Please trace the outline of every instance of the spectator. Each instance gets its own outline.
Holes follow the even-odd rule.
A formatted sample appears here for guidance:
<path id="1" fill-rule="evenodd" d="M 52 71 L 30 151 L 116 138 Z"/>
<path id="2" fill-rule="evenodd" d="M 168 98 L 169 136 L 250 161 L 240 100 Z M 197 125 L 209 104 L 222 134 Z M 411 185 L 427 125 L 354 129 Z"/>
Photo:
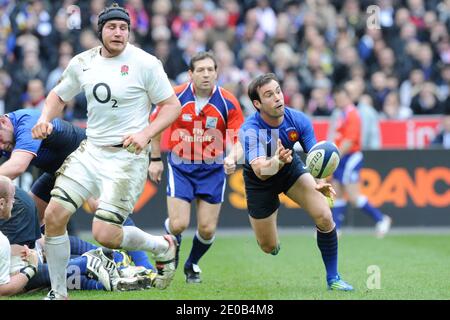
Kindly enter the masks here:
<path id="1" fill-rule="evenodd" d="M 219 9 L 214 12 L 214 24 L 212 28 L 207 31 L 207 47 L 211 49 L 216 41 L 225 41 L 229 48 L 233 47 L 234 41 L 235 33 L 234 29 L 228 27 L 229 13 L 223 9 Z"/>
<path id="2" fill-rule="evenodd" d="M 378 71 L 378 72 L 373 73 L 371 77 L 371 82 L 368 90 L 371 97 L 373 101 L 375 109 L 380 112 L 382 108 L 382 106 L 386 97 L 390 90 L 389 89 L 387 85 L 387 81 L 386 76 L 383 72 Z"/>
<path id="3" fill-rule="evenodd" d="M 437 92 L 436 87 L 433 82 L 425 82 L 425 83 L 422 89 L 412 100 L 410 107 L 415 115 L 425 115 L 438 114 L 442 114 L 444 110 L 443 106 L 439 100 L 437 96 Z"/>
<path id="4" fill-rule="evenodd" d="M 311 93 L 311 97 L 308 104 L 308 112 L 314 116 L 330 116 L 334 107 L 333 100 L 329 95 L 328 89 L 322 88 L 314 88 Z"/>
<path id="5" fill-rule="evenodd" d="M 399 90 L 400 98 L 400 104 L 404 106 L 410 106 L 412 98 L 420 91 L 425 81 L 425 78 L 422 70 L 418 69 L 414 69 L 409 73 L 409 78 L 402 83 Z"/>
<path id="6" fill-rule="evenodd" d="M 402 105 L 401 106 L 399 95 L 397 91 L 391 91 L 386 97 L 383 105 L 382 114 L 381 112 L 383 118 L 395 120 L 403 120 L 411 117 L 412 113 L 411 109 Z"/>
<path id="7" fill-rule="evenodd" d="M 33 79 L 28 82 L 26 94 L 24 104 L 24 108 L 28 108 L 42 110 L 44 105 L 45 97 L 45 89 L 42 80 L 38 79 Z"/>
<path id="8" fill-rule="evenodd" d="M 431 145 L 433 147 L 440 147 L 446 149 L 450 149 L 450 97 L 448 97 L 446 101 L 446 107 L 444 115 L 442 118 L 441 122 L 441 126 L 440 130 L 434 139 L 432 140 Z"/>

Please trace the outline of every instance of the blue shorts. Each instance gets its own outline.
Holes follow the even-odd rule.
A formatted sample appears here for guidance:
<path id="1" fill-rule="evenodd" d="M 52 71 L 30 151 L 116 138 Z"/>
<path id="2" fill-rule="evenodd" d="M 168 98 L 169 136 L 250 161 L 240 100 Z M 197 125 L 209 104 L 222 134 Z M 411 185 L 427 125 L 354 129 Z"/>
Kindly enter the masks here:
<path id="1" fill-rule="evenodd" d="M 31 197 L 26 192 L 21 189 L 16 187 L 16 193 L 14 198 L 15 202 L 13 206 L 10 219 L 6 220 L 0 219 L 0 230 L 9 240 L 11 244 L 26 245 L 33 249 L 35 246 L 35 241 L 41 237 L 38 214 L 37 209 Z"/>
<path id="2" fill-rule="evenodd" d="M 333 174 L 333 178 L 337 180 L 342 184 L 358 183 L 360 171 L 363 163 L 363 156 L 362 152 L 356 152 L 354 153 L 348 154 L 342 157 L 337 168 Z"/>
<path id="3" fill-rule="evenodd" d="M 179 163 L 179 160 L 174 163 L 171 153 L 168 157 L 167 192 L 167 196 L 178 198 L 182 199 L 190 203 L 194 199 L 199 198 L 211 204 L 223 203 L 224 197 L 224 193 L 226 185 L 225 173 L 224 171 L 223 164 L 218 163 L 208 164 L 204 163 L 198 164 L 193 164 Z"/>
<path id="4" fill-rule="evenodd" d="M 31 188 L 31 192 L 36 196 L 42 200 L 48 203 L 50 202 L 51 194 L 50 196 L 51 191 L 53 188 L 55 183 L 56 177 L 54 174 L 47 173 L 43 173 L 33 184 Z"/>

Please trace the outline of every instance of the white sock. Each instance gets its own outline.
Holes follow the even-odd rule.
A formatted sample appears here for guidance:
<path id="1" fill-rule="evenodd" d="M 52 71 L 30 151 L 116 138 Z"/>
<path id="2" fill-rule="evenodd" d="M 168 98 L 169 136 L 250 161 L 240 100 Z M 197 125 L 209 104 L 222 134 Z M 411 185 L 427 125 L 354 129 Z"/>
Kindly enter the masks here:
<path id="1" fill-rule="evenodd" d="M 170 228 L 170 222 L 169 218 L 165 218 L 167 219 L 165 220 L 164 224 L 166 231 L 170 232 L 169 233 L 169 234 L 173 234 Z"/>
<path id="2" fill-rule="evenodd" d="M 67 297 L 66 272 L 70 257 L 70 243 L 68 235 L 66 230 L 64 235 L 52 237 L 45 236 L 45 250 L 51 284 L 51 288 L 59 294 Z"/>
<path id="3" fill-rule="evenodd" d="M 207 245 L 211 245 L 214 241 L 215 239 L 215 235 L 213 235 L 213 237 L 209 239 L 203 239 L 199 233 L 197 229 L 195 234 L 200 243 Z"/>
<path id="4" fill-rule="evenodd" d="M 121 244 L 121 248 L 128 250 L 142 250 L 149 251 L 157 255 L 166 251 L 169 247 L 169 243 L 161 236 L 154 236 L 145 232 L 138 228 L 134 226 L 123 226 L 123 239 Z"/>

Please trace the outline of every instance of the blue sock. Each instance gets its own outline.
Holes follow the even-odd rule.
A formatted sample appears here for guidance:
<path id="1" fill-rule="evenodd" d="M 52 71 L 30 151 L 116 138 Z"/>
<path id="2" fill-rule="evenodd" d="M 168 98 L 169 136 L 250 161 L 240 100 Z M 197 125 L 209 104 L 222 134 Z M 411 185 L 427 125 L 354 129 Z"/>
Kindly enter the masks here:
<path id="1" fill-rule="evenodd" d="M 98 248 L 94 244 L 87 242 L 75 236 L 69 236 L 71 255 L 81 255 L 86 252 L 90 250 Z"/>
<path id="2" fill-rule="evenodd" d="M 363 196 L 360 196 L 357 201 L 357 207 L 361 209 L 372 218 L 375 222 L 379 222 L 383 219 L 383 215 L 380 210 L 374 207 L 369 203 L 367 198 Z"/>
<path id="3" fill-rule="evenodd" d="M 154 269 L 153 265 L 151 264 L 147 254 L 145 251 L 139 250 L 141 251 L 127 251 L 128 256 L 129 255 L 136 266 L 142 266 L 146 268 L 147 269 Z M 125 220 L 125 221 L 123 225 L 126 226 L 135 226 L 135 224 L 133 220 L 129 217 Z"/>
<path id="4" fill-rule="evenodd" d="M 148 256 L 145 251 L 128 251 L 127 253 L 131 258 L 135 265 L 136 266 L 142 266 L 146 268 L 147 269 L 151 269 L 155 270 L 155 269 L 152 264 L 151 264 L 149 259 Z"/>
<path id="5" fill-rule="evenodd" d="M 184 267 L 186 268 L 190 268 L 193 264 L 198 264 L 198 262 L 202 256 L 206 253 L 211 246 L 214 241 L 215 237 L 209 240 L 205 240 L 201 238 L 197 230 L 195 235 L 194 235 L 192 248 L 189 256 L 186 262 Z"/>
<path id="6" fill-rule="evenodd" d="M 123 255 L 117 251 L 113 251 L 113 259 L 116 264 L 121 263 L 123 260 Z"/>
<path id="7" fill-rule="evenodd" d="M 105 290 L 103 284 L 96 280 L 92 279 L 89 278 L 84 275 L 82 275 L 80 279 L 81 290 Z"/>
<path id="8" fill-rule="evenodd" d="M 322 258 L 325 265 L 327 276 L 327 281 L 328 283 L 331 279 L 335 279 L 338 275 L 337 267 L 338 261 L 338 241 L 337 237 L 336 228 L 335 228 L 330 232 L 326 233 L 322 232 L 317 229 L 317 244 L 321 252 Z"/>
<path id="9" fill-rule="evenodd" d="M 336 229 L 338 230 L 340 229 L 345 218 L 345 214 L 347 209 L 347 203 L 345 200 L 341 199 L 336 199 L 333 208 L 331 209 L 333 217 L 333 219 L 336 225 Z"/>

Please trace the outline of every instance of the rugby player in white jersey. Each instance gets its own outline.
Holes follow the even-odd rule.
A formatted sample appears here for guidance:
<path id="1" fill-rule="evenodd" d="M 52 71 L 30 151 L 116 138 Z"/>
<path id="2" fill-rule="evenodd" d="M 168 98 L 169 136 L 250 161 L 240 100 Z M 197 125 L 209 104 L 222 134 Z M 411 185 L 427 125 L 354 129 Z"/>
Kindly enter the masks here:
<path id="1" fill-rule="evenodd" d="M 99 13 L 98 32 L 102 45 L 81 53 L 73 58 L 64 72 L 61 81 L 47 96 L 42 114 L 32 132 L 33 138 L 44 139 L 52 132 L 51 120 L 61 112 L 65 104 L 81 91 L 85 93 L 88 103 L 86 139 L 74 153 L 68 157 L 57 173 L 57 178 L 50 202 L 45 212 L 46 235 L 45 244 L 52 286 L 47 299 L 67 299 L 66 276 L 66 267 L 70 257 L 70 247 L 66 226 L 72 214 L 82 205 L 83 201 L 92 196 L 99 199 L 99 205 L 93 221 L 92 230 L 94 238 L 102 245 L 109 248 L 122 248 L 128 250 L 146 250 L 153 254 L 158 270 L 155 286 L 162 289 L 168 286 L 175 273 L 175 257 L 176 239 L 172 236 L 153 236 L 133 226 L 122 226 L 142 191 L 147 177 L 149 141 L 171 124 L 179 116 L 181 107 L 160 61 L 155 57 L 129 43 L 130 16 L 125 9 L 114 4 Z M 149 124 L 149 113 L 152 103 L 163 106 L 159 116 Z"/>

